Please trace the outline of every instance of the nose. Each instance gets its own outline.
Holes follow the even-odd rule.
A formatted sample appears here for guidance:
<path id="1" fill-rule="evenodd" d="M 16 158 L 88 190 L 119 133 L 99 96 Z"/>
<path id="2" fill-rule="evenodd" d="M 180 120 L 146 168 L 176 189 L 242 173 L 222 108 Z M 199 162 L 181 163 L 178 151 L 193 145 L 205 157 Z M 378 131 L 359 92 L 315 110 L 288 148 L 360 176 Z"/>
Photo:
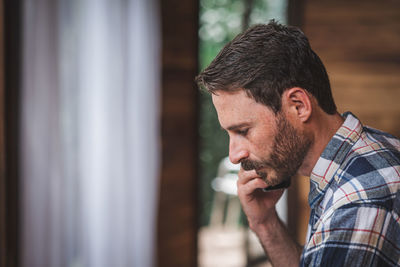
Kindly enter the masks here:
<path id="1" fill-rule="evenodd" d="M 236 164 L 240 163 L 241 160 L 247 158 L 249 155 L 249 153 L 245 146 L 244 142 L 239 140 L 235 138 L 230 138 L 229 149 L 229 157 L 230 161 L 234 164 Z"/>

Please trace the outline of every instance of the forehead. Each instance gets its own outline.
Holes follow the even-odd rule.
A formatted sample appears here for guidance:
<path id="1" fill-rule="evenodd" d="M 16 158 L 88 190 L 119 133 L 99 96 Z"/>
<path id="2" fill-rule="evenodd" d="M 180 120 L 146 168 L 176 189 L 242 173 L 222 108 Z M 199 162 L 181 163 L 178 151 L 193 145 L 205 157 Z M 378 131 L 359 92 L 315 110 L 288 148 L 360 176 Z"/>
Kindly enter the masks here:
<path id="1" fill-rule="evenodd" d="M 271 109 L 264 105 L 255 101 L 254 99 L 247 95 L 244 90 L 238 90 L 233 92 L 219 91 L 212 95 L 213 103 L 216 109 L 221 126 L 226 129 L 237 124 L 246 123 L 250 123 L 262 120 L 263 121 L 270 121 L 274 119 L 275 115 Z"/>

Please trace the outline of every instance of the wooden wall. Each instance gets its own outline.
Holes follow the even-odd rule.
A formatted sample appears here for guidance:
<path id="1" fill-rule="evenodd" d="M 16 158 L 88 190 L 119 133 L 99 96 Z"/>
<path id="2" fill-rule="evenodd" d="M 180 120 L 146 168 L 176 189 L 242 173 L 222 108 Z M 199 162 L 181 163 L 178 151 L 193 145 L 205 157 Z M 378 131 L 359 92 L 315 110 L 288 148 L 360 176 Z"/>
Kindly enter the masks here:
<path id="1" fill-rule="evenodd" d="M 343 0 L 325 1 L 310 0 L 306 8 L 304 29 L 310 40 L 316 52 L 320 55 L 328 70 L 331 80 L 334 96 L 340 111 L 352 110 L 364 123 L 400 136 L 400 26 L 400 2 L 389 0 L 376 1 L 372 0 L 347 1 Z"/>
<path id="2" fill-rule="evenodd" d="M 5 131 L 4 102 L 4 79 L 3 54 L 4 44 L 3 9 L 3 0 L 0 3 L 0 66 L 0 266 L 6 266 L 6 220 L 5 222 L 6 214 L 6 198 L 5 196 L 6 192 L 5 188 L 6 184 L 5 177 Z"/>
<path id="3" fill-rule="evenodd" d="M 400 137 L 400 1 L 388 0 L 308 0 L 305 5 L 303 23 L 302 28 L 307 36 L 315 52 L 320 56 L 326 67 L 329 74 L 336 103 L 340 112 L 351 111 L 360 118 L 363 123 L 388 132 Z M 307 203 L 308 183 L 305 179 L 300 179 L 299 193 L 300 203 Z M 308 220 L 308 208 L 304 207 L 298 210 L 299 225 L 306 225 L 303 221 Z M 306 229 L 302 228 L 297 232 L 299 240 L 304 240 Z"/>
<path id="4" fill-rule="evenodd" d="M 162 52 L 162 91 L 162 172 L 160 192 L 158 227 L 158 266 L 163 267 L 174 266 L 196 266 L 197 242 L 197 193 L 198 189 L 197 168 L 197 99 L 198 91 L 194 82 L 198 67 L 197 55 L 198 51 L 198 42 L 197 38 L 198 26 L 198 0 L 181 1 L 177 0 L 165 0 L 161 2 L 162 30 L 163 39 Z"/>

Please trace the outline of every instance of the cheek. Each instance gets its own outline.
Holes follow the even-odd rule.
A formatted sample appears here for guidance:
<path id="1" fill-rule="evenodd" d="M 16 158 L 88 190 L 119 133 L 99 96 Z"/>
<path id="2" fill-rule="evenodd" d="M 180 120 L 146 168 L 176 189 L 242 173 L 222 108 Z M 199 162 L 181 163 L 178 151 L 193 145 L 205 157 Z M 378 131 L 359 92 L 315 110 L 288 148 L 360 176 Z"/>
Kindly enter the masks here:
<path id="1" fill-rule="evenodd" d="M 260 159 L 268 159 L 270 154 L 271 154 L 273 145 L 273 136 L 263 135 L 256 136 L 251 140 L 250 144 L 250 150 L 255 157 L 255 158 Z"/>

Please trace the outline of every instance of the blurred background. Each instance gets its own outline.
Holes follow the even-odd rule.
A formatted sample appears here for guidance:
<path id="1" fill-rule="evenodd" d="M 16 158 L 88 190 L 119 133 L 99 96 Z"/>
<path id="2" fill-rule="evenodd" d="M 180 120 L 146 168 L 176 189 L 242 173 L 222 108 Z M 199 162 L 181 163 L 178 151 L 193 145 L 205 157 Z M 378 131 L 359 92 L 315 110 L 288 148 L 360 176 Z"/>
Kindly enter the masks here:
<path id="1" fill-rule="evenodd" d="M 193 266 L 212 267 L 269 266 L 268 260 L 248 228 L 235 193 L 235 183 L 237 167 L 226 161 L 228 138 L 220 128 L 209 95 L 198 91 L 193 78 L 208 65 L 225 43 L 250 25 L 275 19 L 282 23 L 300 27 L 309 38 L 311 45 L 324 62 L 331 80 L 334 96 L 340 112 L 351 111 L 366 124 L 400 136 L 400 2 L 396 0 L 324 0 L 185 0 L 1 0 L 0 8 L 0 266 L 15 267 L 35 266 L 102 267 Z M 296 177 L 279 205 L 280 214 L 294 239 L 303 245 L 309 213 L 307 197 L 309 184 L 307 177 Z"/>

